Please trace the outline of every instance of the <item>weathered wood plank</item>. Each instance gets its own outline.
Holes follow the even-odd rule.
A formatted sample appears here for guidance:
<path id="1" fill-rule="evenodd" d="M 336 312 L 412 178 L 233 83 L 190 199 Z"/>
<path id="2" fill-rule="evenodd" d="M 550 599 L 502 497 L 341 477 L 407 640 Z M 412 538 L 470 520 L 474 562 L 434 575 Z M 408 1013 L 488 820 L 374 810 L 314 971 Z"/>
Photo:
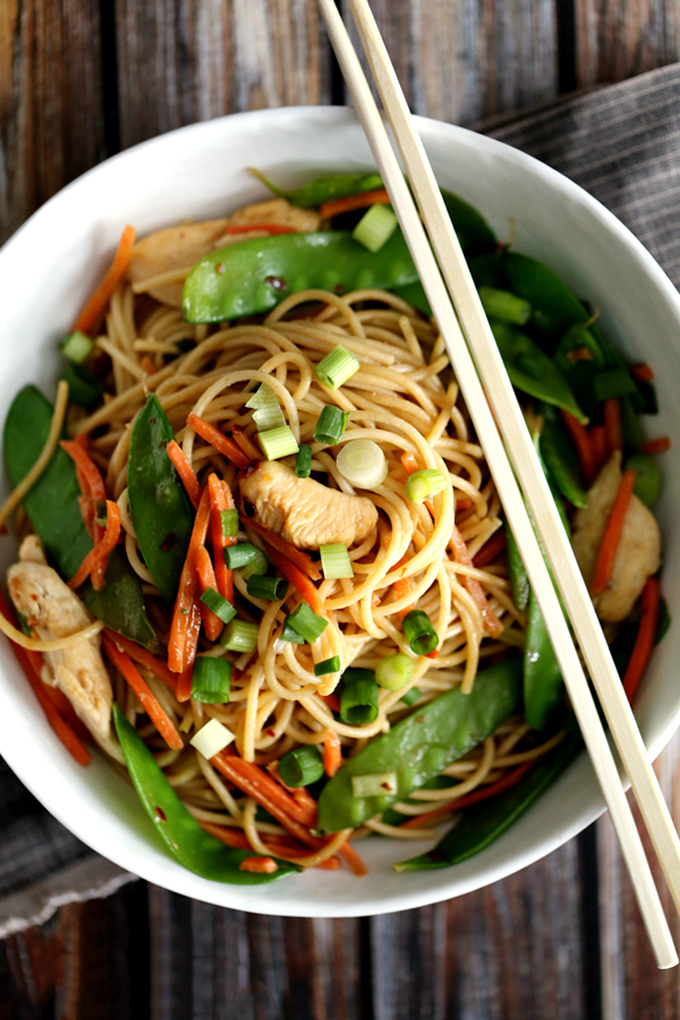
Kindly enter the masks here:
<path id="1" fill-rule="evenodd" d="M 680 22 L 677 4 L 667 0 L 575 0 L 576 15 L 577 83 L 579 87 L 621 80 L 677 60 L 680 54 Z"/>

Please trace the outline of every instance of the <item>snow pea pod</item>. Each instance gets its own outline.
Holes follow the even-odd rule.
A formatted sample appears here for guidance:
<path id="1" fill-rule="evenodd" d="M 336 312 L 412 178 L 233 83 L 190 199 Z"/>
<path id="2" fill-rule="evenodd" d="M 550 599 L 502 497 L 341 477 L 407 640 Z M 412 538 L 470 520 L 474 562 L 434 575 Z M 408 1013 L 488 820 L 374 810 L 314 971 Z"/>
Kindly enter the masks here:
<path id="1" fill-rule="evenodd" d="M 452 192 L 442 189 L 442 197 L 464 252 L 467 258 L 484 254 L 495 250 L 497 242 L 495 234 L 479 211 L 473 206 Z"/>
<path id="2" fill-rule="evenodd" d="M 173 604 L 177 594 L 181 572 L 185 560 L 194 519 L 193 509 L 179 476 L 166 452 L 167 443 L 174 438 L 174 432 L 155 393 L 150 393 L 144 406 L 135 420 L 132 431 L 128 462 L 128 492 L 130 512 L 144 560 L 163 598 Z"/>
<path id="3" fill-rule="evenodd" d="M 366 820 L 384 812 L 394 801 L 401 800 L 493 733 L 520 706 L 522 666 L 520 658 L 506 660 L 477 674 L 471 694 L 465 696 L 459 688 L 444 693 L 397 724 L 387 733 L 377 737 L 345 764 L 326 785 L 319 799 L 318 828 L 323 832 L 332 832 L 362 824 Z M 398 790 L 392 795 L 363 797 L 353 797 L 352 777 L 377 773 L 396 773 Z"/>
<path id="4" fill-rule="evenodd" d="M 506 252 L 503 261 L 509 290 L 529 302 L 533 309 L 532 321 L 539 330 L 557 341 L 572 325 L 585 322 L 590 317 L 585 307 L 561 279 L 553 271 L 543 264 L 527 256 L 512 252 Z"/>
<path id="5" fill-rule="evenodd" d="M 114 704 L 113 713 L 116 730 L 130 776 L 145 810 L 172 857 L 189 870 L 210 880 L 233 884 L 254 885 L 272 881 L 298 870 L 297 866 L 278 860 L 278 870 L 272 874 L 262 874 L 239 870 L 239 866 L 245 858 L 256 856 L 252 851 L 230 848 L 203 830 L 178 797 L 149 750 L 129 722 L 118 704 Z"/>
<path id="6" fill-rule="evenodd" d="M 595 394 L 593 381 L 596 374 L 605 368 L 608 362 L 601 345 L 592 331 L 580 323 L 569 328 L 560 340 L 555 352 L 555 361 L 577 398 L 580 406 L 590 417 L 594 412 L 598 402 Z"/>
<path id="7" fill-rule="evenodd" d="M 503 322 L 491 321 L 491 327 L 508 374 L 514 386 L 521 391 L 567 411 L 584 424 L 589 419 L 584 415 L 563 375 L 552 359 L 532 340 L 518 328 Z"/>
<path id="8" fill-rule="evenodd" d="M 516 785 L 497 797 L 474 805 L 465 810 L 462 820 L 444 836 L 437 846 L 427 853 L 395 865 L 397 871 L 412 871 L 431 870 L 452 866 L 470 858 L 488 847 L 514 824 L 559 777 L 568 767 L 582 748 L 582 743 L 566 736 L 557 747 L 547 755 Z"/>
<path id="9" fill-rule="evenodd" d="M 383 184 L 381 176 L 375 172 L 359 172 L 343 173 L 325 176 L 310 181 L 296 189 L 286 191 L 276 185 L 258 170 L 250 167 L 250 172 L 267 186 L 275 194 L 285 199 L 293 205 L 302 208 L 310 208 L 317 207 L 327 202 L 382 188 Z"/>
<path id="10" fill-rule="evenodd" d="M 541 731 L 548 725 L 555 711 L 562 703 L 564 696 L 564 685 L 560 669 L 535 595 L 532 590 L 529 599 L 528 620 L 524 653 L 524 696 L 526 721 L 534 729 Z"/>
<path id="11" fill-rule="evenodd" d="M 526 569 L 523 562 L 515 539 L 508 522 L 505 520 L 506 546 L 508 558 L 509 573 L 513 596 L 513 600 L 517 608 L 521 611 L 526 610 L 528 604 L 531 589 Z"/>
<path id="12" fill-rule="evenodd" d="M 588 497 L 587 492 L 582 483 L 580 465 L 577 452 L 571 438 L 562 424 L 557 418 L 546 417 L 540 435 L 540 451 L 550 479 L 566 499 L 576 507 L 583 508 L 587 507 Z"/>
<path id="13" fill-rule="evenodd" d="M 74 463 L 64 451 L 58 448 L 44 471 L 21 502 L 32 525 L 45 547 L 47 555 L 62 577 L 67 580 L 74 576 L 82 561 L 92 548 L 92 541 L 85 527 L 78 501 L 80 494 Z M 95 592 L 88 581 L 78 589 L 78 594 L 93 615 L 102 620 L 113 630 L 148 648 L 155 649 L 158 643 L 156 634 L 146 614 L 140 582 L 121 550 L 117 547 L 109 554 L 104 585 L 101 591 Z M 15 486 L 23 479 L 40 455 L 49 433 L 53 412 L 53 406 L 35 386 L 27 386 L 17 394 L 9 410 L 4 429 L 4 456 L 11 480 Z"/>
<path id="14" fill-rule="evenodd" d="M 284 234 L 240 243 L 211 253 L 197 263 L 188 275 L 183 292 L 183 315 L 188 322 L 217 322 L 268 311 L 289 295 L 310 288 L 347 291 L 367 287 L 389 289 L 418 281 L 417 273 L 401 231 L 397 230 L 376 254 L 354 241 L 348 231 Z"/>

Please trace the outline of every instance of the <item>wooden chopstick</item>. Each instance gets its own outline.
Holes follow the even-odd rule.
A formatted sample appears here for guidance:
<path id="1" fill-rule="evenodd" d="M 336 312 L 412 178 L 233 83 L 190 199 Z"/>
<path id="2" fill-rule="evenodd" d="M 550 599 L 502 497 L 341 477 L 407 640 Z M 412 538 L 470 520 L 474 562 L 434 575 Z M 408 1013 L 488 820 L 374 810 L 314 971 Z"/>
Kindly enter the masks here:
<path id="1" fill-rule="evenodd" d="M 532 448 L 526 427 L 453 231 L 438 229 L 451 221 L 440 205 L 439 192 L 370 9 L 364 0 L 350 0 L 350 6 L 413 187 L 438 254 L 455 291 L 460 319 L 477 344 L 474 349 L 482 377 L 503 432 L 501 438 L 424 230 L 364 74 L 333 0 L 318 1 L 344 76 L 437 321 L 454 370 L 537 597 L 587 747 L 613 821 L 659 968 L 677 966 L 678 958 L 644 851 L 596 708 L 503 443 L 505 438 L 554 571 L 570 594 L 562 593 L 578 634 L 587 627 L 592 616 L 599 635 L 583 641 L 597 661 L 598 676 L 611 671 L 606 661 L 612 661 L 546 482 Z M 680 854 L 676 855 L 677 836 L 659 790 L 658 797 L 645 795 L 647 811 L 658 838 L 652 836 L 670 885 L 675 867 L 680 887 Z M 637 740 L 629 735 L 621 741 L 624 748 L 640 746 L 642 762 L 655 780 L 638 733 Z M 635 726 L 631 711 L 617 711 L 617 725 Z M 638 776 L 638 764 L 627 767 Z"/>

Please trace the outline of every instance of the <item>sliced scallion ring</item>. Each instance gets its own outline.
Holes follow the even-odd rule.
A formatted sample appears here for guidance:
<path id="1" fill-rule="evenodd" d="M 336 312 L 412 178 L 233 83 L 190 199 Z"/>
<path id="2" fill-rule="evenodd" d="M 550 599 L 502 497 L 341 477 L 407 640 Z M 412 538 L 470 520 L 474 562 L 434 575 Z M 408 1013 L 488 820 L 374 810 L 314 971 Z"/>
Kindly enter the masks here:
<path id="1" fill-rule="evenodd" d="M 331 544 L 323 545 L 320 548 L 321 561 L 324 578 L 328 580 L 335 579 L 351 578 L 355 575 L 353 569 L 346 546 L 341 543 L 335 543 Z"/>
<path id="2" fill-rule="evenodd" d="M 371 440 L 352 440 L 343 446 L 336 459 L 336 464 L 341 475 L 355 487 L 369 490 L 373 490 L 382 484 L 387 476 L 388 470 L 387 460 L 383 451 L 378 444 Z"/>
<path id="3" fill-rule="evenodd" d="M 345 347 L 338 345 L 318 363 L 314 371 L 319 380 L 330 389 L 337 389 L 350 379 L 360 368 L 360 364 L 353 354 Z"/>
<path id="4" fill-rule="evenodd" d="M 408 497 L 414 502 L 422 502 L 430 496 L 435 495 L 445 489 L 447 483 L 443 474 L 439 471 L 435 469 L 424 469 L 412 473 L 409 477 L 406 484 L 406 489 Z"/>

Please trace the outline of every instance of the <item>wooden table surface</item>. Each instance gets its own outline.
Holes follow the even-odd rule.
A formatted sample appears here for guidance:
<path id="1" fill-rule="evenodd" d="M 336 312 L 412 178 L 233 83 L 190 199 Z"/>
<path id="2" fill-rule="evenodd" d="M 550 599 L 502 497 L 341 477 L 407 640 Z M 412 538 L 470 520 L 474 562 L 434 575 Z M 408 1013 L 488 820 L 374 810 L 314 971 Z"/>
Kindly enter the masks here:
<path id="1" fill-rule="evenodd" d="M 190 1020 L 459 1020 L 597 1020 L 676 1020 L 680 1015 L 679 972 L 656 972 L 607 819 L 540 863 L 485 890 L 429 908 L 365 920 L 309 920 L 268 918 L 211 907 L 136 881 L 108 899 L 63 907 L 50 923 L 0 942 L 0 1020 L 58 1017 L 62 1020 Z M 43 202 L 80 173 L 119 150 L 175 127 L 235 111 L 272 106 L 345 102 L 345 90 L 311 0 L 0 0 L 0 241 L 10 234 Z M 470 125 L 495 114 L 524 109 L 574 89 L 624 78 L 678 59 L 680 44 L 680 7 L 677 0 L 376 0 L 372 3 L 411 105 L 419 114 Z M 676 740 L 658 762 L 665 791 L 680 821 L 680 743 Z"/>

